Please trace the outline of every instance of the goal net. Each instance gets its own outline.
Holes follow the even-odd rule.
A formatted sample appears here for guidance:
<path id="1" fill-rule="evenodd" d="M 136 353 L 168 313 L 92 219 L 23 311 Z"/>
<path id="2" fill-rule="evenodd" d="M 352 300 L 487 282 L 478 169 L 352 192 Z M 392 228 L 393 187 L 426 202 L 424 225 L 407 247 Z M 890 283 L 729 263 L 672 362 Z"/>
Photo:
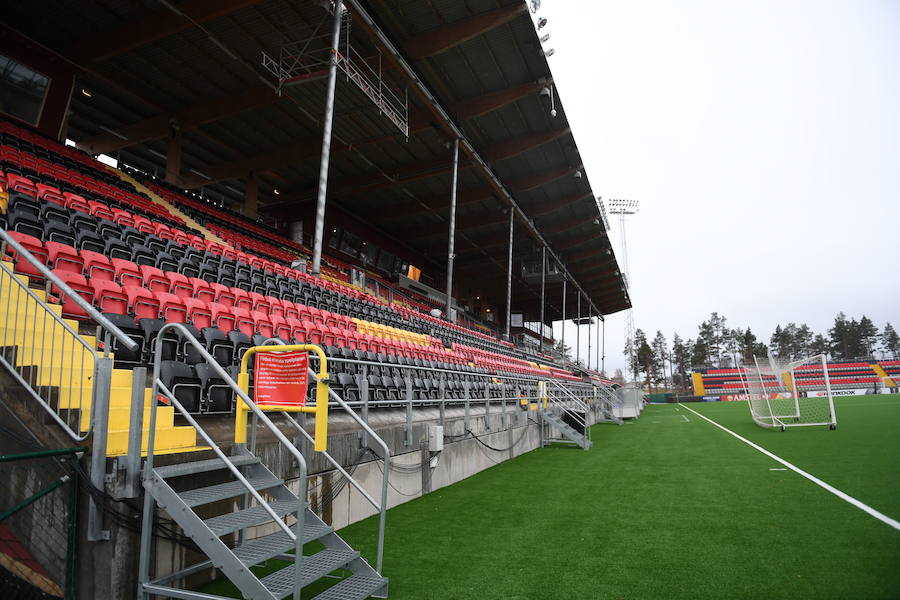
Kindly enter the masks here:
<path id="1" fill-rule="evenodd" d="M 763 427 L 779 427 L 783 430 L 788 427 L 827 425 L 833 429 L 837 426 L 831 387 L 825 356 L 819 355 L 792 361 L 776 358 L 769 352 L 767 357 L 754 357 L 754 363 L 744 368 L 751 415 L 755 423 Z"/>

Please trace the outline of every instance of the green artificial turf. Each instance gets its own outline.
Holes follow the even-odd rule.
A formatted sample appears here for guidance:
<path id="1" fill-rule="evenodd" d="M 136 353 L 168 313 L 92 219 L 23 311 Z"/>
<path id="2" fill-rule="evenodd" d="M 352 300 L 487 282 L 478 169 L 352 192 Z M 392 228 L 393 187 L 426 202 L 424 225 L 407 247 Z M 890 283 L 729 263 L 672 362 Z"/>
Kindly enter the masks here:
<path id="1" fill-rule="evenodd" d="M 390 580 L 390 599 L 465 599 L 531 600 L 587 598 L 900 598 L 900 533 L 791 471 L 772 470 L 783 466 L 677 405 L 650 405 L 639 419 L 621 426 L 603 424 L 593 427 L 594 448 L 586 452 L 570 446 L 539 449 L 388 511 L 384 573 Z M 690 407 L 895 519 L 900 519 L 900 396 L 837 398 L 838 430 L 799 428 L 783 432 L 760 429 L 751 423 L 745 402 L 689 404 Z M 375 546 L 378 520 L 368 519 L 344 528 L 339 534 L 370 558 Z M 221 594 L 225 588 L 218 582 L 203 591 Z"/>

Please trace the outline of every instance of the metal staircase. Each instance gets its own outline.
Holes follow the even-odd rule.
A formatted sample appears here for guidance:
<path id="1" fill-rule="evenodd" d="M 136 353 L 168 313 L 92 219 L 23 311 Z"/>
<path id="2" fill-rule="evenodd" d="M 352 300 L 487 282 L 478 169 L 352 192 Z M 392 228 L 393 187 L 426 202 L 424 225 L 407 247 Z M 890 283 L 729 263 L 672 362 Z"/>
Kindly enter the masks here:
<path id="1" fill-rule="evenodd" d="M 154 468 L 144 484 L 146 492 L 183 530 L 209 559 L 190 568 L 198 570 L 215 566 L 236 585 L 246 599 L 279 599 L 294 595 L 294 591 L 316 581 L 338 569 L 347 569 L 350 575 L 314 598 L 322 600 L 364 599 L 374 594 L 386 596 L 388 580 L 382 576 L 313 512 L 274 474 L 254 455 L 246 450 L 240 454 L 229 456 L 225 462 L 219 458 Z M 248 489 L 242 481 L 234 477 L 223 483 L 177 490 L 174 481 L 188 482 L 198 474 L 232 469 L 237 469 L 252 489 L 268 497 L 266 504 L 257 504 L 203 518 L 195 510 L 223 500 L 234 499 L 230 506 L 241 505 L 240 499 L 248 494 Z M 168 586 L 172 579 L 184 576 L 184 572 L 142 585 L 144 593 L 179 598 L 207 598 L 211 596 Z M 306 544 L 318 540 L 324 549 L 295 561 L 295 542 L 291 530 Z M 255 574 L 250 568 L 273 559 L 285 560 L 285 567 L 263 577 Z M 279 527 L 276 532 L 251 538 L 249 532 L 267 524 Z M 239 542 L 232 548 L 221 538 L 233 535 Z M 302 527 L 296 527 L 297 513 L 304 515 Z M 284 523 L 285 516 L 294 521 L 293 528 Z"/>
<path id="2" fill-rule="evenodd" d="M 181 324 L 167 324 L 158 335 L 175 332 L 195 347 L 247 407 L 238 411 L 233 454 L 227 456 L 160 380 L 158 360 L 153 379 L 154 394 L 160 394 L 197 432 L 217 458 L 165 466 L 154 466 L 153 441 L 151 437 L 143 477 L 145 496 L 139 574 L 139 597 L 145 599 L 151 596 L 210 600 L 221 597 L 191 590 L 180 585 L 186 576 L 215 568 L 235 585 L 245 599 L 260 600 L 300 599 L 302 588 L 317 581 L 336 582 L 313 597 L 319 600 L 362 600 L 371 596 L 387 598 L 388 580 L 380 575 L 390 459 L 388 447 L 327 385 L 327 365 L 321 353 L 319 373 L 310 372 L 317 384 L 316 406 L 296 412 L 316 413 L 316 438 L 307 433 L 288 412 L 282 413 L 297 432 L 322 449 L 327 429 L 319 425 L 329 401 L 349 412 L 381 451 L 384 462 L 381 503 L 377 501 L 323 449 L 320 453 L 381 513 L 376 563 L 374 567 L 311 510 L 306 501 L 306 462 L 302 453 L 271 421 L 264 406 L 256 405 L 246 393 L 247 373 L 243 373 L 235 383 Z M 164 512 L 192 539 L 204 557 L 197 563 L 160 577 L 150 578 L 156 508 Z M 296 461 L 297 469 L 292 486 L 267 467 L 255 452 L 257 428 L 263 429 Z M 265 346 L 252 348 L 248 353 L 296 350 L 301 346 Z M 247 428 L 239 424 L 249 416 L 252 421 L 247 441 Z M 271 572 L 273 558 L 283 562 L 283 567 Z M 266 563 L 265 575 L 251 568 Z M 152 432 L 155 411 L 150 414 Z"/>
<path id="3" fill-rule="evenodd" d="M 590 437 L 589 417 L 592 409 L 588 403 L 561 385 L 552 380 L 548 380 L 547 387 L 545 391 L 546 404 L 541 412 L 542 422 L 542 429 L 549 428 L 548 432 L 542 436 L 544 441 L 571 443 L 577 445 L 587 451 L 593 446 Z M 559 433 L 561 437 L 552 435 L 554 430 Z"/>
<path id="4" fill-rule="evenodd" d="M 544 412 L 543 417 L 544 421 L 556 429 L 563 437 L 561 438 L 553 438 L 547 437 L 547 441 L 554 441 L 571 442 L 586 450 L 592 448 L 592 441 L 565 422 L 562 418 L 551 412 Z"/>

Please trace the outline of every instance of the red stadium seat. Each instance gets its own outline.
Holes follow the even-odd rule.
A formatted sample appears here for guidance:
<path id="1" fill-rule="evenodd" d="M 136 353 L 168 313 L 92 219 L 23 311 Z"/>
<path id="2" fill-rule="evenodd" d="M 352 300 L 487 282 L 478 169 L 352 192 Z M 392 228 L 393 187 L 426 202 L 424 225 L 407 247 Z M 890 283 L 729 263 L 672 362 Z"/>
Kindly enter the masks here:
<path id="1" fill-rule="evenodd" d="M 244 308 L 235 306 L 232 310 L 235 320 L 235 328 L 249 336 L 253 336 L 256 331 L 254 321 L 250 313 L 250 311 Z"/>
<path id="2" fill-rule="evenodd" d="M 187 312 L 187 318 L 189 322 L 199 329 L 212 326 L 212 314 L 206 302 L 190 297 L 182 298 Z"/>
<path id="3" fill-rule="evenodd" d="M 260 311 L 251 311 L 250 316 L 252 320 L 255 331 L 268 338 L 275 337 L 274 326 L 268 315 Z"/>
<path id="4" fill-rule="evenodd" d="M 235 308 L 241 308 L 248 311 L 252 309 L 253 304 L 248 292 L 242 289 L 236 287 L 232 287 L 231 290 L 235 297 Z"/>
<path id="5" fill-rule="evenodd" d="M 81 250 L 80 255 L 82 260 L 85 275 L 90 279 L 107 280 L 111 281 L 115 280 L 115 272 L 110 261 L 105 255 L 89 250 Z"/>
<path id="6" fill-rule="evenodd" d="M 114 215 L 109 206 L 101 202 L 92 200 L 88 202 L 90 215 L 111 221 L 114 219 Z"/>
<path id="7" fill-rule="evenodd" d="M 167 292 L 156 293 L 156 297 L 159 302 L 160 308 L 160 317 L 167 322 L 184 323 L 188 320 L 186 304 L 181 298 Z"/>
<path id="8" fill-rule="evenodd" d="M 287 325 L 290 329 L 290 334 L 288 339 L 301 343 L 306 343 L 308 338 L 308 333 L 306 328 L 301 321 L 293 317 L 289 317 L 285 319 Z"/>
<path id="9" fill-rule="evenodd" d="M 37 188 L 33 182 L 28 178 L 10 173 L 8 173 L 7 178 L 8 190 L 14 192 L 19 192 L 37 198 Z"/>
<path id="10" fill-rule="evenodd" d="M 142 287 L 135 285 L 124 286 L 124 290 L 128 300 L 128 309 L 135 318 L 135 320 L 145 318 L 158 319 L 160 314 L 160 302 L 150 291 Z"/>
<path id="11" fill-rule="evenodd" d="M 47 242 L 45 245 L 47 252 L 47 265 L 50 269 L 67 271 L 79 274 L 83 274 L 84 265 L 83 260 L 76 249 L 66 244 L 55 242 Z"/>
<path id="12" fill-rule="evenodd" d="M 133 286 L 141 287 L 143 284 L 143 278 L 138 267 L 135 263 L 128 260 L 118 258 L 114 258 L 110 261 L 115 273 L 115 278 L 118 283 L 124 287 Z"/>
<path id="13" fill-rule="evenodd" d="M 274 336 L 286 340 L 291 340 L 291 327 L 284 318 L 284 316 L 272 314 L 269 318 L 274 329 Z"/>
<path id="14" fill-rule="evenodd" d="M 93 289 L 87 282 L 83 275 L 69 271 L 55 270 L 54 273 L 59 279 L 70 287 L 89 303 L 93 304 L 94 293 Z M 83 320 L 89 317 L 88 313 L 77 304 L 75 300 L 65 294 L 54 284 L 51 288 L 50 293 L 58 299 L 62 304 L 62 317 Z"/>
<path id="15" fill-rule="evenodd" d="M 179 297 L 193 299 L 193 288 L 188 278 L 180 273 L 170 271 L 164 273 L 169 283 L 169 291 Z"/>
<path id="16" fill-rule="evenodd" d="M 90 285 L 93 290 L 94 298 L 94 302 L 99 311 L 124 315 L 128 313 L 128 299 L 121 286 L 117 283 L 113 281 L 95 279 L 91 279 Z"/>
<path id="17" fill-rule="evenodd" d="M 212 326 L 217 328 L 224 332 L 229 332 L 235 329 L 236 320 L 231 308 L 217 303 L 209 303 L 208 307 L 210 311 L 212 320 Z"/>
<path id="18" fill-rule="evenodd" d="M 214 302 L 214 294 L 209 283 L 204 280 L 193 277 L 189 278 L 193 291 L 193 297 L 208 302 Z"/>
<path id="19" fill-rule="evenodd" d="M 26 234 L 14 231 L 8 231 L 9 236 L 13 238 L 38 260 L 41 264 L 46 264 L 48 258 L 47 249 L 40 239 Z M 7 254 L 12 257 L 15 264 L 15 272 L 40 280 L 44 280 L 44 276 L 28 261 L 19 257 L 17 252 L 10 247 L 7 247 Z"/>
<path id="20" fill-rule="evenodd" d="M 71 210 L 77 210 L 86 213 L 90 213 L 90 208 L 87 200 L 83 197 L 66 191 L 63 195 L 65 200 L 65 206 Z"/>
<path id="21" fill-rule="evenodd" d="M 143 280 L 143 286 L 153 292 L 161 292 L 170 293 L 170 282 L 161 269 L 147 265 L 140 265 L 139 270 Z"/>
<path id="22" fill-rule="evenodd" d="M 55 187 L 39 183 L 36 185 L 37 191 L 37 199 L 42 200 L 65 207 L 65 199 L 60 190 Z"/>
<path id="23" fill-rule="evenodd" d="M 248 296 L 252 304 L 251 310 L 261 312 L 265 314 L 269 313 L 271 309 L 271 299 L 256 292 L 249 292 Z"/>
<path id="24" fill-rule="evenodd" d="M 130 212 L 120 209 L 116 208 L 112 208 L 113 218 L 112 220 L 117 224 L 124 226 L 130 227 L 134 227 L 134 220 L 133 216 Z"/>
<path id="25" fill-rule="evenodd" d="M 235 295 L 231 288 L 219 283 L 211 283 L 210 287 L 213 292 L 215 298 L 215 302 L 226 306 L 233 307 L 235 304 Z"/>

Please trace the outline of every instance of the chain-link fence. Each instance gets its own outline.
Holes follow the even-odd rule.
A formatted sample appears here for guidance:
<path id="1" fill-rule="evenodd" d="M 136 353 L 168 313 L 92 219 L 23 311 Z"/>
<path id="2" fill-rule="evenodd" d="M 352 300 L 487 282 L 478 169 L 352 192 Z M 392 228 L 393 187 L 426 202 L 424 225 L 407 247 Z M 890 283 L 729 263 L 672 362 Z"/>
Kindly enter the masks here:
<path id="1" fill-rule="evenodd" d="M 71 449 L 43 450 L 14 454 L 0 455 L 0 588 L 3 592 L 3 600 L 31 600 L 55 598 L 75 599 L 76 526 L 77 522 L 78 480 L 74 467 L 75 453 L 84 452 L 84 448 Z"/>

